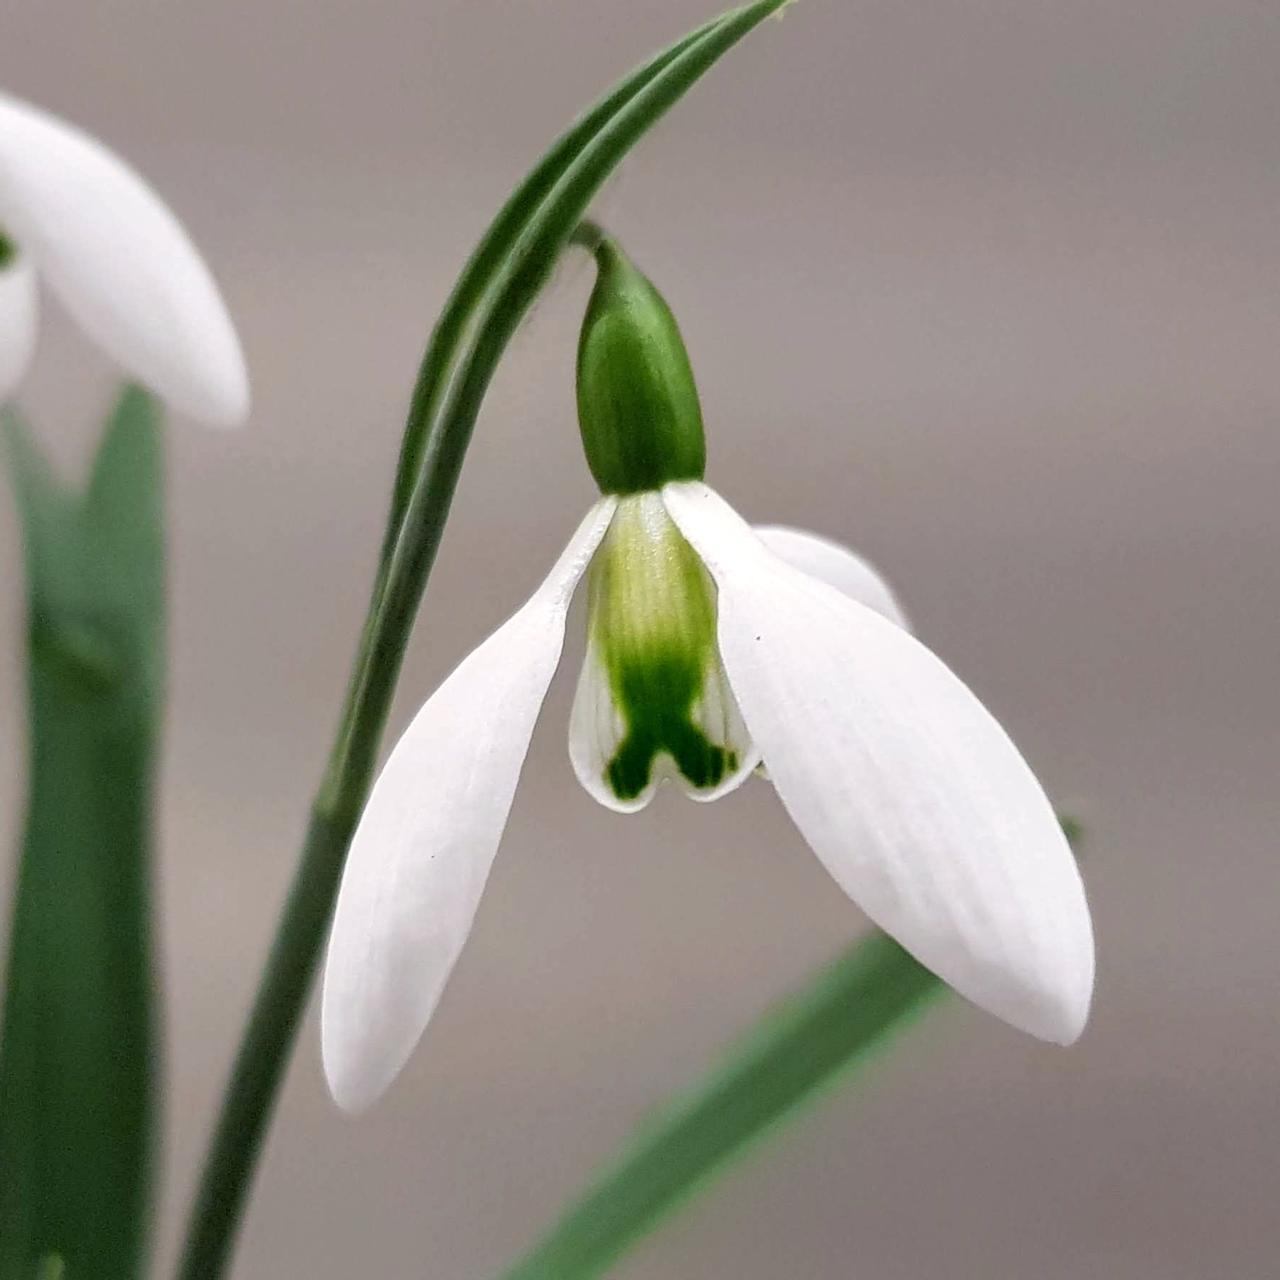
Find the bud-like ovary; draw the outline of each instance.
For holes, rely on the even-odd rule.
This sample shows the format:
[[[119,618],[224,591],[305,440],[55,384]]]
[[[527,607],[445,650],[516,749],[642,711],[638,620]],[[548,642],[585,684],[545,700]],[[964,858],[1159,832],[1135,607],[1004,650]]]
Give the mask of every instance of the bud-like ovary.
[[[662,296],[622,253],[615,242],[605,236],[594,248],[599,274],[581,330],[577,364],[577,398],[581,432],[588,465],[602,492],[625,494],[657,489],[667,482],[703,478],[705,467],[705,447],[700,407],[691,366],[676,321]]]

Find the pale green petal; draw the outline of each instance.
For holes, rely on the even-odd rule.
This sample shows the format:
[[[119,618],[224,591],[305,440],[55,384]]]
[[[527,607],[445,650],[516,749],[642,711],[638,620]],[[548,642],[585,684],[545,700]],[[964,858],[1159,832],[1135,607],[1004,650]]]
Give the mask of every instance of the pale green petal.
[[[632,812],[647,805],[660,781],[673,780],[697,800],[712,800],[739,786],[758,760],[727,683],[715,643],[715,588],[700,562],[668,517],[656,492],[621,498],[612,526],[591,568],[589,640],[570,725],[570,756],[581,783],[601,803],[620,812]]]

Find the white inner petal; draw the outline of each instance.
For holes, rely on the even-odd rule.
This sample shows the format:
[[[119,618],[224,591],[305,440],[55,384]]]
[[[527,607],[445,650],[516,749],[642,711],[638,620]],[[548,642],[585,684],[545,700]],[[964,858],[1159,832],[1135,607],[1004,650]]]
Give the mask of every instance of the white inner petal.
[[[695,800],[712,800],[739,786],[759,760],[727,682],[715,642],[715,586],[669,518],[656,492],[622,498],[609,533],[591,568],[588,643],[570,722],[569,747],[574,770],[585,789],[601,803],[619,812],[634,812],[648,804],[660,782],[673,781]]]

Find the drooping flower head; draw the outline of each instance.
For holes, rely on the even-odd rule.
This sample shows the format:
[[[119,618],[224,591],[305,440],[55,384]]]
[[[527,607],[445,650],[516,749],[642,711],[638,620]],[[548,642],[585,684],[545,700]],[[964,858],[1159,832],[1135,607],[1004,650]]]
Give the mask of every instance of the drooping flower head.
[[[47,284],[84,330],[122,368],[181,411],[213,424],[235,424],[247,417],[250,391],[240,346],[213,277],[173,213],[125,162],[87,134],[35,107],[0,92],[0,405],[12,396],[26,370],[35,347],[38,311],[37,278]]]
[[[971,1001],[1043,1039],[1071,1043],[1084,1028],[1093,986],[1093,938],[1081,879],[1049,800],[1011,740],[965,685],[911,635],[894,595],[867,563],[835,543],[789,528],[752,528],[706,484],[702,415],[685,347],[666,302],[610,239],[594,242],[599,272],[578,347],[578,407],[586,460],[602,492],[540,590],[456,669],[420,710],[380,774],[356,833],[339,895],[326,970],[322,1012],[325,1071],[337,1102],[353,1110],[371,1103],[397,1074],[423,1032],[465,941],[505,825],[538,712],[559,660],[570,598],[584,572],[588,578],[588,637],[568,734],[573,769],[590,795],[621,813],[643,808],[661,782],[672,781],[697,800],[714,800],[764,770],[801,834],[838,883],[869,917]]]

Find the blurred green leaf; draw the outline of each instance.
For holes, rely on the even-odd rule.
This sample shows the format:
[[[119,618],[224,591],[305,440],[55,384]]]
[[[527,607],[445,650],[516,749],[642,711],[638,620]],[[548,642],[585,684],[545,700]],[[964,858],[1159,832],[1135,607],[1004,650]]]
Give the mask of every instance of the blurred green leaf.
[[[614,1261],[719,1172],[884,1046],[949,988],[889,937],[877,931],[858,943],[765,1018],[704,1080],[663,1108],[535,1246],[503,1276],[503,1280],[589,1280],[604,1273]],[[1082,836],[1079,822],[1065,816],[1060,821],[1074,847]]]
[[[854,946],[801,992],[774,1012],[707,1080],[666,1106],[525,1258],[505,1274],[504,1280],[583,1280],[601,1275],[629,1246],[649,1232],[734,1157],[740,1156],[803,1103],[864,1059],[945,990],[944,984],[889,938],[877,933]]]
[[[164,580],[162,505],[163,471],[158,408],[146,392],[129,387],[118,402],[83,495],[61,486],[14,415],[5,413],[4,434],[25,543],[28,599],[29,797],[10,936],[0,1069],[0,1280],[56,1274],[71,1280],[116,1280],[140,1275],[146,1244],[157,1086],[156,1019],[150,915],[153,781],[163,678]]]

